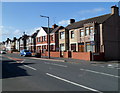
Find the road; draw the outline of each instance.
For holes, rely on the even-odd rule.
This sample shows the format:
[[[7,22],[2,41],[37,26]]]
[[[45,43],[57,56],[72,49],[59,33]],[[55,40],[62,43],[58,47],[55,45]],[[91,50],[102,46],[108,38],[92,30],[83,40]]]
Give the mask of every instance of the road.
[[[2,60],[0,63],[1,66],[2,64],[2,91],[79,91],[79,93],[85,92],[96,93],[107,93],[105,92],[112,93],[119,93],[119,85],[118,80],[119,82],[120,77],[118,73],[119,67],[116,67],[119,64],[113,64],[115,67],[111,67],[111,64],[101,64],[80,63],[75,63],[63,62],[48,60],[40,60],[40,58],[26,57],[22,57],[16,54],[6,54],[2,56]]]

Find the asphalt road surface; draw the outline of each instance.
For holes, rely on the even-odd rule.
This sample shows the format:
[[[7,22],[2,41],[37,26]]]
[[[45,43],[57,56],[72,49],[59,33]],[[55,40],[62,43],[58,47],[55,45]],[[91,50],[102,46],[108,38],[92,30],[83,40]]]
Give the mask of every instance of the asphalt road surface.
[[[81,63],[58,62],[60,61],[44,60],[39,58],[27,57],[22,57],[16,54],[6,54],[4,55],[0,55],[1,56],[2,56],[2,61],[0,61],[0,66],[2,66],[2,91],[65,91],[63,92],[72,91],[79,91],[79,93],[85,92],[88,93],[88,92],[93,93],[120,93],[119,90],[119,80],[120,78],[119,73],[118,73],[120,68],[119,67],[117,63],[111,64],[94,64],[79,62]]]

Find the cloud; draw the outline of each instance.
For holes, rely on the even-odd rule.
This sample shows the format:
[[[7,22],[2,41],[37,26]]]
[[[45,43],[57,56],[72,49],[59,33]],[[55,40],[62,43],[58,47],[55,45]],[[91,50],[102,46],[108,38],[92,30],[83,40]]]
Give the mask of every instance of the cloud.
[[[84,17],[79,20],[84,20],[88,18]]]
[[[67,25],[71,22],[68,20],[60,20],[62,21],[58,22],[58,24],[63,26],[66,25]]]
[[[31,29],[26,29],[25,32],[26,34],[31,35],[36,32],[36,31],[40,29],[40,27],[36,27]]]
[[[0,33],[1,33],[4,26],[1,25],[0,28]]]
[[[10,26],[6,27],[8,26],[0,26],[0,35],[5,42],[6,38],[11,38],[12,40],[14,36],[15,37],[19,38],[22,34],[23,31],[19,29],[13,28],[15,27]],[[0,41],[1,41],[1,40],[0,39]]]
[[[15,36],[17,34],[21,34],[21,30],[17,29],[14,31]]]
[[[86,10],[82,10],[77,13],[81,14],[85,14],[92,13],[96,13],[106,10],[103,8],[93,8],[95,9]]]

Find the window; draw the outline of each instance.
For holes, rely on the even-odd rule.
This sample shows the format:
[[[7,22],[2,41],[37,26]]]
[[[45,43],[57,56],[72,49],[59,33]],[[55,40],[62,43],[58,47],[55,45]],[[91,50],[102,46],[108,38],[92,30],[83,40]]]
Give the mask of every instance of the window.
[[[63,51],[64,49],[64,44],[60,44],[60,50]]]
[[[31,42],[32,44],[34,40],[32,39],[34,38],[31,38]]]
[[[90,52],[91,49],[90,44],[91,43],[86,43],[86,52]]]
[[[93,52],[95,51],[94,48],[95,46],[88,42],[87,44],[86,42],[86,52],[91,52],[89,51]]]
[[[54,45],[51,45],[50,47],[51,49],[49,50],[54,50]]]
[[[51,41],[55,40],[54,39],[52,34],[51,37]]]
[[[74,31],[71,31],[71,38],[74,38]]]
[[[44,42],[45,40],[46,42],[46,37],[45,36],[42,37]]]
[[[40,37],[38,37],[37,40],[37,42],[40,42]]]
[[[60,39],[64,39],[65,37],[64,32],[60,32]]]
[[[83,37],[84,35],[84,30],[82,28],[80,31],[80,37]]]
[[[94,32],[93,31],[93,27],[90,27],[90,33]]]
[[[85,29],[85,34],[86,36],[89,35],[89,28],[87,26]]]

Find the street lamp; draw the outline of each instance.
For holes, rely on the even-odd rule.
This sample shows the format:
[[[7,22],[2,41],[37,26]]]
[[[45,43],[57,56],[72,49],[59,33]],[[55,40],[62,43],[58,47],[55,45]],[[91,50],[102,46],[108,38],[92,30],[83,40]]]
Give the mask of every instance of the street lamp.
[[[40,17],[43,17],[48,18],[48,58],[50,58],[50,38],[49,25],[49,17],[47,16],[40,15]]]

